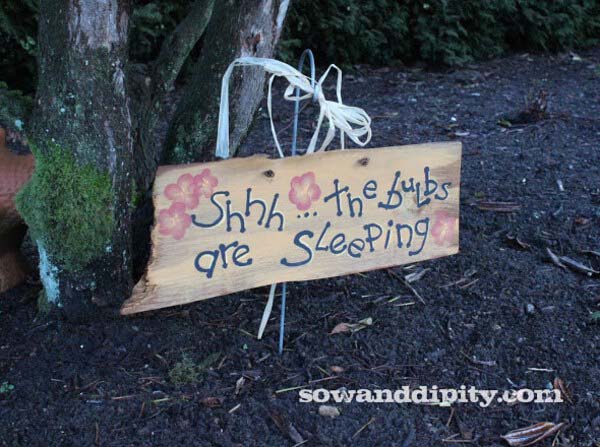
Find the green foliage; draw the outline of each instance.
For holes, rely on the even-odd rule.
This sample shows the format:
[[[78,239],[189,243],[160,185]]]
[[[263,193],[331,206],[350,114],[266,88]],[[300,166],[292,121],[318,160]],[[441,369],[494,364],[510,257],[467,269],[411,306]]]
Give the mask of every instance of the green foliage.
[[[598,43],[600,39],[600,2],[593,0],[499,0],[491,2],[482,0],[431,0],[426,2],[411,0],[330,0],[323,2],[316,0],[299,0],[292,3],[286,30],[280,49],[281,57],[293,62],[303,48],[312,48],[320,59],[340,64],[363,63],[390,65],[399,61],[406,63],[421,61],[435,65],[462,65],[476,59],[484,59],[504,54],[511,50],[556,51]]]
[[[177,362],[169,372],[169,380],[175,385],[182,385],[200,382],[202,378],[201,375],[205,370],[218,360],[220,353],[214,353],[210,355],[203,361],[197,364],[186,354],[184,353],[181,361]]]
[[[131,20],[130,49],[130,55],[133,60],[140,62],[147,62],[155,58],[158,54],[162,42],[170,31],[172,31],[185,15],[192,0],[159,0],[149,1],[138,0],[134,2]]]
[[[457,3],[442,1],[420,4],[415,12],[413,36],[413,50],[418,53],[410,55],[415,59],[420,59],[435,65],[462,65],[473,60],[493,57],[502,54],[507,48],[503,41],[503,31],[496,21],[504,13],[509,13],[511,9],[511,1],[500,0],[496,2],[471,1]]]
[[[367,63],[375,65],[388,65],[421,61],[435,65],[462,65],[473,60],[494,57],[511,50],[528,51],[556,51],[600,43],[600,0],[427,0],[293,0],[291,4],[284,36],[280,44],[280,58],[295,63],[302,49],[312,48],[320,61],[329,61],[341,64]],[[11,87],[29,94],[34,93],[36,82],[37,0],[3,0],[0,5],[0,79]],[[130,57],[135,62],[149,63],[157,57],[163,40],[186,15],[192,0],[133,0],[130,31]]]
[[[328,60],[348,62],[366,62],[374,64],[388,63],[411,50],[407,38],[409,30],[408,21],[408,11],[396,0],[330,0],[326,1],[316,0],[298,0],[291,5],[284,36],[280,45],[281,58],[292,60],[305,48],[310,48]]]
[[[546,0],[542,1],[534,0],[516,0],[517,10],[517,17],[508,17],[511,42],[513,46],[522,49],[529,48],[540,51],[548,51],[579,46],[593,45],[600,41],[600,4],[597,0],[559,1]]]
[[[0,79],[8,83],[14,88],[24,91],[28,93],[32,92],[35,85],[36,67],[35,57],[36,53],[37,0],[3,0],[0,4]]]
[[[17,208],[27,223],[34,239],[40,242],[54,256],[53,260],[71,271],[80,269],[109,249],[114,223],[112,204],[112,187],[109,175],[99,171],[91,165],[80,166],[70,152],[54,144],[50,144],[50,148],[43,152],[36,150],[35,145],[30,145],[36,159],[36,168],[31,179],[19,193],[16,199]]]
[[[34,92],[36,84],[37,22],[38,0],[1,0],[0,5],[0,80],[6,82],[11,88],[20,90],[28,94]],[[181,20],[185,15],[192,0],[132,0],[132,8],[130,30],[130,55],[132,60],[136,62],[149,62],[157,56],[161,44],[165,37]]]
[[[11,393],[15,388],[15,386],[7,382],[2,382],[2,384],[0,384],[0,395],[5,395]]]

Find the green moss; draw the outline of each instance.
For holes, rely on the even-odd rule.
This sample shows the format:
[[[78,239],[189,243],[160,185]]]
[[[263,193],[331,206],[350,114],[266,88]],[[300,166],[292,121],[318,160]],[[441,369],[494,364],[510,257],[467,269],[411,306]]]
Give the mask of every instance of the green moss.
[[[41,152],[32,147],[36,161],[36,168],[31,179],[16,197],[17,208],[28,224],[34,239],[40,242],[52,257],[53,261],[70,271],[78,270],[110,249],[110,245],[114,224],[114,216],[112,206],[112,189],[109,175],[90,165],[80,166],[69,151],[51,143],[47,151]]]
[[[175,385],[181,385],[197,383],[202,381],[204,372],[220,358],[220,352],[210,354],[210,355],[200,363],[195,363],[185,352],[182,356],[182,360],[176,363],[168,372],[170,381]]]
[[[195,363],[187,354],[183,354],[181,361],[176,363],[170,371],[169,369],[169,380],[175,385],[182,385],[195,383],[199,381],[199,375],[200,373]]]

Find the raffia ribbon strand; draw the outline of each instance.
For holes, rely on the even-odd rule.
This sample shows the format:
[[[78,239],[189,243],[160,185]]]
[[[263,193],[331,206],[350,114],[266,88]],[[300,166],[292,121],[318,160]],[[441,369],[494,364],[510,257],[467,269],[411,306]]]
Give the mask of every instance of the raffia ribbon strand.
[[[216,156],[227,159],[230,155],[229,140],[229,81],[234,68],[238,66],[254,66],[261,67],[267,72],[271,74],[268,84],[267,106],[270,122],[270,127],[279,156],[283,158],[284,154],[281,148],[274,125],[272,111],[272,87],[275,77],[285,77],[289,84],[284,93],[284,99],[290,101],[301,101],[314,98],[320,106],[320,110],[316,128],[312,136],[306,152],[311,153],[315,151],[321,127],[326,118],[329,125],[327,132],[319,150],[325,150],[334,138],[336,127],[340,132],[340,146],[343,151],[345,147],[345,136],[361,147],[365,146],[371,139],[371,120],[367,113],[361,108],[344,105],[341,97],[342,79],[342,71],[336,65],[330,65],[317,82],[289,65],[279,61],[266,58],[242,57],[233,61],[228,67],[223,76],[221,89]],[[268,301],[262,316],[257,338],[261,340],[271,314],[275,296],[276,284],[271,284]],[[337,71],[336,90],[337,101],[326,100],[322,87],[332,69]],[[300,96],[295,96],[295,89],[300,89]]]

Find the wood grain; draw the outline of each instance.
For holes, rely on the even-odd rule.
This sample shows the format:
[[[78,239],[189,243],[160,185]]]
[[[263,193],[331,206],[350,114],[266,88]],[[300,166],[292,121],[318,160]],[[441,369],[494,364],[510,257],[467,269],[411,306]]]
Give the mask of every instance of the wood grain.
[[[325,278],[426,260],[457,253],[459,240],[458,224],[459,212],[461,143],[434,143],[429,144],[360,150],[333,151],[292,158],[274,159],[258,156],[194,165],[161,166],[154,185],[155,225],[152,231],[152,252],[147,271],[121,309],[123,315],[192,302],[278,282]],[[179,214],[168,214],[183,210],[198,223],[209,224],[218,219],[221,208],[225,214],[228,199],[231,211],[242,213],[230,219],[230,232],[225,218],[212,228],[201,228]],[[247,189],[252,199],[261,198],[266,206],[265,218],[259,222],[263,207],[254,203],[246,214]],[[274,214],[269,228],[265,228],[270,207],[284,216],[284,223]],[[207,275],[216,252],[218,256],[211,278]],[[339,208],[334,194],[336,178],[339,182]],[[429,183],[425,183],[425,168],[429,168]],[[222,243],[225,248],[225,263],[219,248]],[[353,200],[354,217],[351,216],[349,198]],[[309,231],[314,235],[305,234],[297,240],[298,232]],[[396,173],[400,178],[391,192]],[[246,231],[240,233],[242,217]],[[400,206],[393,208],[399,201],[398,195],[403,196]],[[272,204],[275,193],[278,197],[274,208]],[[377,239],[377,225],[382,231]],[[177,226],[186,221],[189,225]]]

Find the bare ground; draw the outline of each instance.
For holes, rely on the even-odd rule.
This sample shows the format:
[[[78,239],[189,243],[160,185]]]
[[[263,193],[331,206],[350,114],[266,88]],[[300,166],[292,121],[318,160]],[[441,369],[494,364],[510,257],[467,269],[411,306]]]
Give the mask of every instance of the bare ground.
[[[268,291],[264,288],[134,317],[79,326],[37,316],[35,280],[0,297],[0,381],[14,385],[14,390],[0,390],[0,446],[292,446],[305,439],[305,446],[440,446],[463,440],[474,446],[505,446],[500,436],[508,431],[542,421],[568,424],[555,441],[557,446],[593,446],[600,442],[600,320],[593,318],[600,309],[600,280],[571,268],[562,269],[551,261],[546,249],[600,271],[600,258],[587,250],[600,251],[600,47],[580,54],[582,61],[565,54],[554,57],[519,55],[445,73],[408,69],[358,69],[344,79],[344,101],[365,108],[374,120],[372,147],[458,139],[464,144],[461,208],[461,254],[423,263],[411,269],[398,268],[327,280],[290,284],[285,355],[277,355],[278,307],[261,342],[254,338]],[[339,404],[341,415],[333,419],[318,414],[319,405],[298,403],[298,387],[396,388],[424,385],[457,388],[463,385],[485,389],[548,388],[557,376],[570,385],[574,403],[498,405],[483,408],[472,403],[445,407],[409,404]],[[196,364],[214,356],[195,384],[175,385],[169,373],[185,354]],[[241,154],[272,151],[267,118],[262,113]],[[329,335],[340,322],[354,322],[371,316],[375,324],[353,334]],[[410,290],[400,278],[417,268],[430,269]],[[291,108],[276,100],[278,127],[288,125]],[[514,203],[514,211],[483,210],[480,201]],[[301,123],[305,143],[311,127],[311,114],[306,110]],[[551,446],[553,437],[537,444]],[[289,144],[289,128],[281,137]]]

